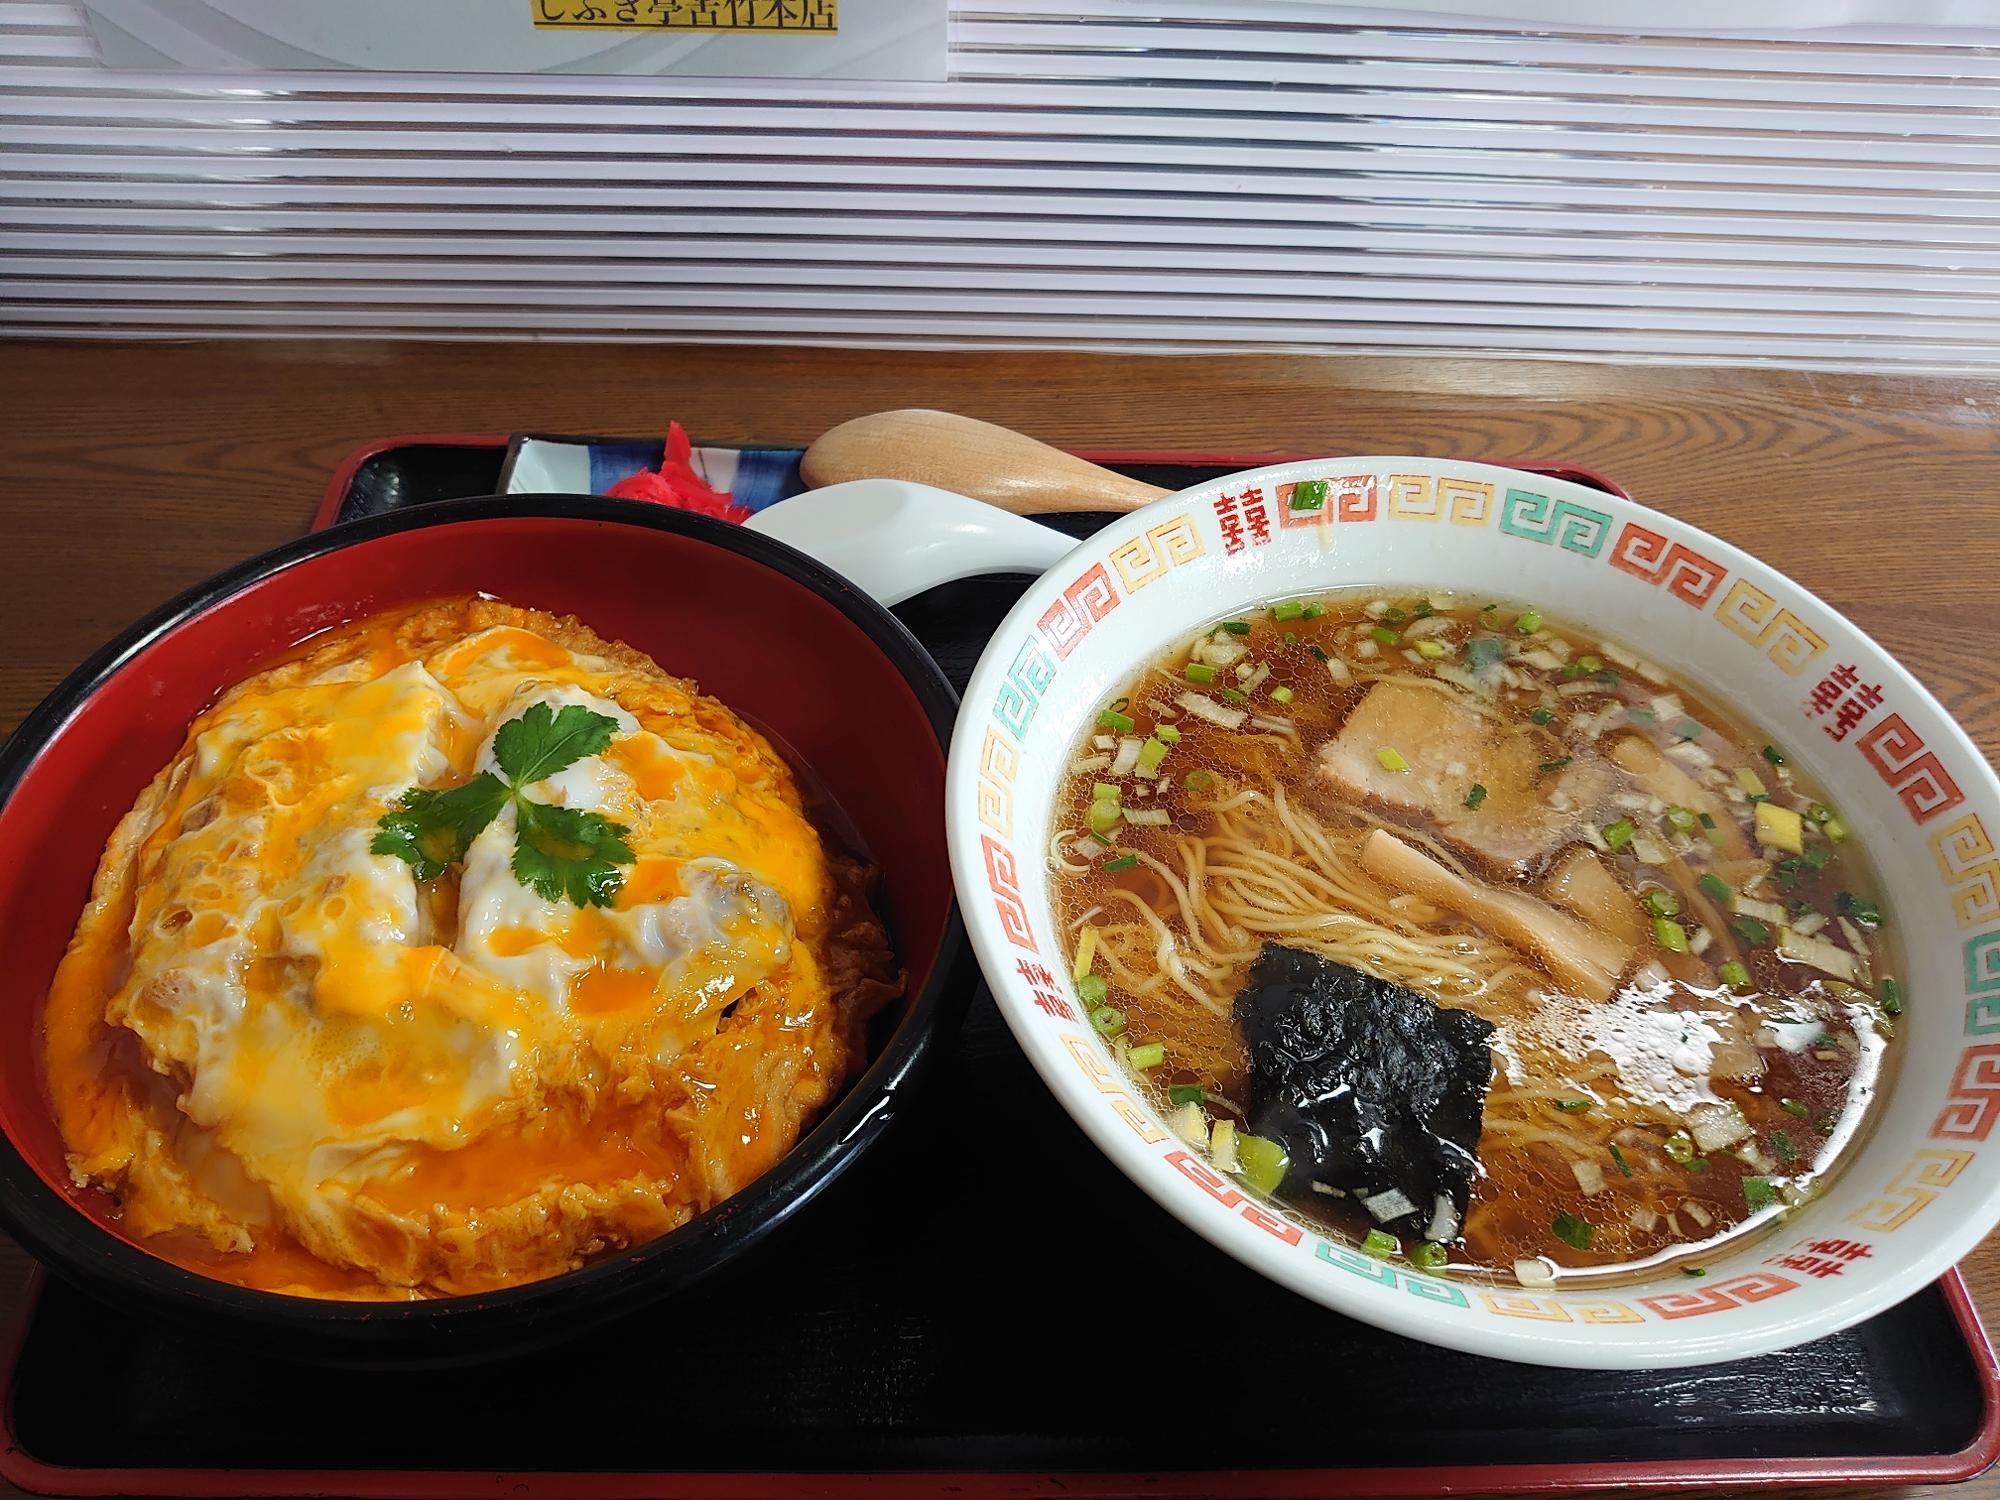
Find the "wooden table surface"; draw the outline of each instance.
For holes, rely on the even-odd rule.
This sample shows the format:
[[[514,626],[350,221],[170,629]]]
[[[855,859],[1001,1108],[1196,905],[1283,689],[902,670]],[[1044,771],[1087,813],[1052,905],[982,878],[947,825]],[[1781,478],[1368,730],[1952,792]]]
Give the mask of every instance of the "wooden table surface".
[[[305,528],[335,463],[362,442],[400,433],[543,431],[658,433],[677,418],[700,440],[804,443],[835,422],[876,409],[915,405],[954,408],[1070,447],[1411,454],[1578,463],[1610,475],[1640,499],[1772,559],[1886,645],[1954,712],[1991,759],[2000,751],[2000,699],[1991,688],[2000,651],[2000,383],[1948,379],[1484,361],[1282,357],[1120,358],[1075,355],[317,341],[207,344],[6,343],[0,365],[0,639],[0,729],[9,729],[93,647],[176,590]],[[1988,1240],[1963,1267],[1988,1324],[2000,1317],[2000,1241]],[[29,1263],[17,1246],[0,1239],[0,1318],[18,1306]],[[1956,1488],[1848,1493],[2000,1497],[1992,1474]],[[1912,528],[1902,499],[1919,493],[1930,502],[1921,529]]]

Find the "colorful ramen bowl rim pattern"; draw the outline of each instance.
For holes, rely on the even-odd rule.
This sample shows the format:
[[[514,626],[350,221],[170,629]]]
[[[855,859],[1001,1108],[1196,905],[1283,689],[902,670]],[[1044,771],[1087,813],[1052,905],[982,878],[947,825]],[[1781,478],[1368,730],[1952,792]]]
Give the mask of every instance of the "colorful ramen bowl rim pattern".
[[[1880,648],[1809,592],[1729,544],[1647,508],[1571,483],[1482,464],[1366,457],[1289,463],[1222,478],[1163,499],[1097,533],[1026,592],[976,667],[954,736],[947,786],[948,829],[959,896],[983,970],[1013,1030],[1051,1090],[1102,1151],[1168,1210],[1238,1260],[1315,1301],[1375,1325],[1477,1354],[1566,1366],[1651,1369],[1738,1358],[1802,1343],[1871,1316],[1941,1275],[2000,1219],[2000,1042],[2000,781],[1936,701]],[[1047,862],[1053,797],[1069,750],[1088,718],[1132,670],[1203,623],[1256,603],[1339,588],[1448,588],[1536,606],[1635,646],[1769,734],[1827,790],[1882,875],[1909,991],[1894,1079],[1869,1131],[1824,1194],[1692,1279],[1680,1274],[1595,1290],[1491,1285],[1367,1258],[1244,1192],[1174,1136],[1086,1022],[1069,976],[1068,943],[1053,930]],[[1296,485],[1328,480],[1323,498]]]

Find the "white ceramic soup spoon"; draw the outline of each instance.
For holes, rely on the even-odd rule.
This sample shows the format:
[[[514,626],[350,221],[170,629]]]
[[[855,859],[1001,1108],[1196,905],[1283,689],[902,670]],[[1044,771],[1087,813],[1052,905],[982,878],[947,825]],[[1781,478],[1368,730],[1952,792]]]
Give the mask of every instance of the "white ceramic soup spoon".
[[[1077,545],[1076,538],[966,496],[911,481],[861,478],[806,492],[764,508],[744,523],[746,528],[781,540],[832,568],[882,604],[891,606],[939,584],[982,574],[1043,573]]]

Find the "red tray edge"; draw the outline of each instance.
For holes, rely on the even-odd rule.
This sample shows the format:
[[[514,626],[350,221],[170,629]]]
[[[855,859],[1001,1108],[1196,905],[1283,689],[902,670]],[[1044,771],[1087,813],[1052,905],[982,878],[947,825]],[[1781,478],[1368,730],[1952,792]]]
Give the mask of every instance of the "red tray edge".
[[[1176,1474],[933,1472],[888,1473],[580,1473],[491,1471],[92,1469],[46,1464],[22,1447],[14,1426],[14,1381],[25,1340],[47,1273],[35,1268],[6,1343],[4,1384],[0,1384],[0,1478],[33,1493],[68,1496],[96,1494],[308,1497],[334,1493],[392,1500],[442,1500],[494,1494],[612,1500],[671,1494],[693,1500],[739,1500],[782,1493],[821,1500],[850,1495],[885,1500],[950,1493],[966,1500],[1012,1500],[1058,1492],[1085,1500],[1150,1500],[1169,1495],[1192,1500],[1234,1500],[1255,1495],[1275,1500],[1333,1495],[1412,1496],[1585,1493],[1633,1487],[1687,1491],[1732,1483],[1832,1487],[1857,1484],[1953,1483],[1974,1477],[2000,1459],[2000,1363],[1956,1267],[1938,1282],[1980,1373],[1982,1422],[1968,1445],[1952,1454],[1831,1458],[1729,1459],[1429,1468],[1218,1471]],[[406,445],[505,446],[507,435],[405,434],[368,442],[351,452],[336,469],[310,529],[331,525],[359,466],[377,453]],[[1287,455],[1129,450],[1081,450],[1079,456],[1101,463],[1171,463],[1248,468],[1287,461]],[[1571,478],[1628,499],[1616,482],[1581,466],[1519,461],[1502,465]]]
[[[315,532],[335,523],[359,466],[379,453],[406,446],[505,447],[511,440],[510,434],[457,434],[409,433],[370,440],[348,453],[333,471],[308,529]],[[1170,464],[1248,469],[1320,455],[1161,450],[1085,449],[1075,451],[1077,456],[1098,464]],[[1627,500],[1633,498],[1624,488],[1593,469],[1571,464],[1551,465],[1533,461],[1489,461],[1500,466],[1537,472],[1580,482]]]

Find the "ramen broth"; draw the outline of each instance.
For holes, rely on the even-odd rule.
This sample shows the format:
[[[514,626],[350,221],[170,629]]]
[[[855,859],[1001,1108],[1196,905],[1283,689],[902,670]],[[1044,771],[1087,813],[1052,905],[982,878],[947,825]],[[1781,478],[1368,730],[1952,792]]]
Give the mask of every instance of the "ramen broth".
[[[1074,748],[1058,801],[1052,850],[1056,907],[1088,1014],[1177,1131],[1223,1169],[1382,1256],[1536,1284],[1701,1266],[1724,1242],[1763,1227],[1815,1193],[1853,1143],[1876,1095],[1904,997],[1880,895],[1862,852],[1833,807],[1783,750],[1628,649],[1525,608],[1435,593],[1287,600],[1204,628],[1116,692]],[[1442,1209],[1422,1234],[1393,1235],[1336,1184],[1300,1182],[1252,1127],[1247,1050],[1231,1006],[1266,943],[1305,951],[1483,1017],[1495,1027],[1474,1182],[1461,1224]]]

